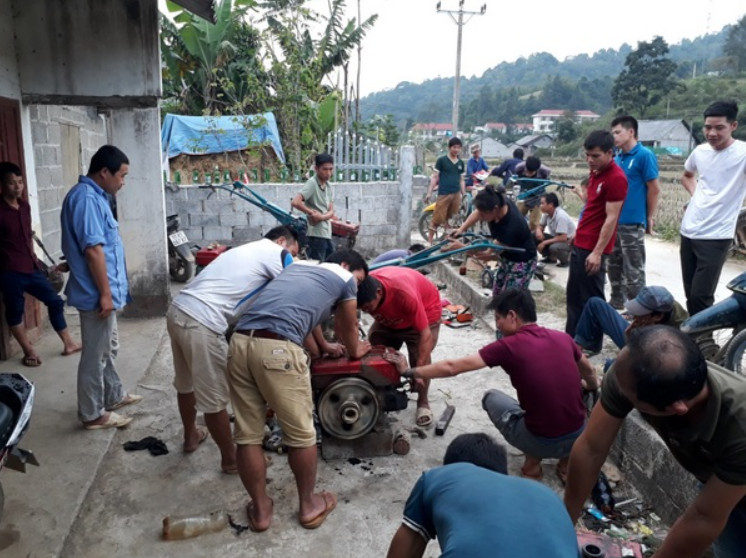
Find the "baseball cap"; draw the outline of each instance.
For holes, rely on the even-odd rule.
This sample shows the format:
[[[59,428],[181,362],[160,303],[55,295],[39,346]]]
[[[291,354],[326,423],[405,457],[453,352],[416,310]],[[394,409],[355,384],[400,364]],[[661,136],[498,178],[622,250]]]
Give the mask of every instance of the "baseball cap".
[[[673,310],[674,302],[673,296],[665,287],[659,286],[646,286],[641,289],[636,298],[630,300],[625,303],[626,310],[633,316],[643,316],[655,312],[665,313]]]
[[[481,151],[481,147],[477,144],[474,145],[470,147],[472,148],[470,149],[471,153],[473,153],[477,151]]]

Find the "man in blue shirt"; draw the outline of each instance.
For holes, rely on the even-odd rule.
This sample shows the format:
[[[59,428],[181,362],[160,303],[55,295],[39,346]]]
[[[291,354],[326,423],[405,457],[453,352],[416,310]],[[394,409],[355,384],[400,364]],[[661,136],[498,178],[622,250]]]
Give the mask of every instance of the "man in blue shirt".
[[[513,152],[513,157],[504,161],[500,166],[492,170],[491,175],[503,178],[503,184],[505,185],[510,177],[514,174],[515,169],[518,164],[523,162],[524,150],[520,148],[516,148]]]
[[[628,191],[619,217],[616,242],[608,261],[607,272],[611,288],[610,304],[616,309],[623,309],[625,301],[634,299],[646,283],[645,272],[645,233],[652,234],[654,217],[660,191],[658,180],[658,166],[656,157],[651,151],[638,143],[638,122],[633,116],[620,116],[613,120],[611,126],[615,144],[619,151],[614,160],[623,170],[628,180]]]
[[[86,429],[121,428],[130,423],[133,418],[120,415],[114,410],[140,401],[142,396],[125,393],[115,367],[118,345],[116,311],[124,307],[130,300],[123,245],[117,222],[113,216],[107,195],[114,196],[123,187],[130,163],[122,151],[112,145],[105,145],[96,152],[91,160],[87,176],[80,176],[78,183],[66,194],[61,211],[62,248],[71,272],[66,288],[67,302],[79,310],[82,342],[81,358],[78,369],[78,417]]]
[[[481,156],[481,150],[478,144],[471,147],[471,151],[472,157],[467,162],[467,167],[465,181],[466,187],[472,187],[474,183],[473,179],[473,175],[481,171],[487,172],[489,170],[487,164]]]
[[[394,535],[388,553],[388,558],[421,558],[429,541],[437,536],[442,558],[458,557],[483,558],[551,556],[555,558],[578,558],[578,544],[572,522],[559,497],[548,487],[535,481],[508,476],[506,449],[482,432],[459,435],[451,442],[444,457],[444,466],[428,470],[419,478],[406,503],[402,524]]]

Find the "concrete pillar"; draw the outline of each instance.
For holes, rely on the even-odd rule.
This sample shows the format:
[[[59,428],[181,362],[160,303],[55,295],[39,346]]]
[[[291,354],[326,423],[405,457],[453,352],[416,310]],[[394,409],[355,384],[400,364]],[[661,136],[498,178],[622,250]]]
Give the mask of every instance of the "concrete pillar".
[[[406,247],[411,244],[412,192],[415,151],[414,146],[406,145],[401,147],[400,153],[399,180],[399,220],[397,230],[397,247]]]
[[[130,161],[129,173],[124,186],[117,196],[118,217],[126,255],[131,294],[134,300],[125,309],[126,318],[164,315],[169,302],[167,251],[165,224],[165,207],[160,156],[161,152],[159,112],[157,108],[112,110],[110,114],[110,142],[124,151]]]

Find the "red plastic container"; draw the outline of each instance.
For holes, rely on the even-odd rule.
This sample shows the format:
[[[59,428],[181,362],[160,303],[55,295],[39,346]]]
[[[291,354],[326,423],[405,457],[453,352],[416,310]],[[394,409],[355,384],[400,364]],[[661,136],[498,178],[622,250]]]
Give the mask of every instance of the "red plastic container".
[[[211,244],[202,248],[196,252],[195,257],[196,265],[199,267],[205,267],[221,254],[227,250],[229,246],[217,244]]]

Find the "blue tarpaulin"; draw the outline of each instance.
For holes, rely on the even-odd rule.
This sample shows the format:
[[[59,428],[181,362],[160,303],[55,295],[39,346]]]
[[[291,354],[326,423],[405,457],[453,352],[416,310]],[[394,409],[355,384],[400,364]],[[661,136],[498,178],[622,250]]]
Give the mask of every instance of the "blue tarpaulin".
[[[186,116],[167,114],[164,119],[162,129],[162,144],[165,154],[169,159],[182,154],[199,155],[228,152],[243,150],[252,145],[268,144],[273,148],[279,160],[285,164],[285,159],[275,118],[271,111],[263,114],[242,116]]]

